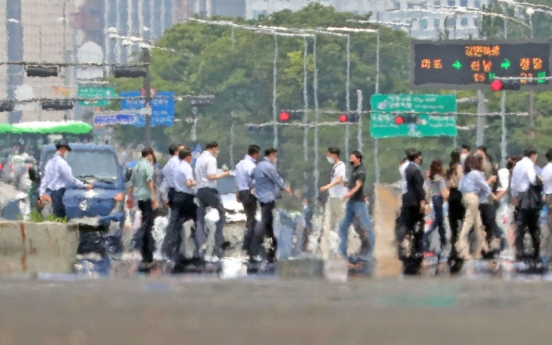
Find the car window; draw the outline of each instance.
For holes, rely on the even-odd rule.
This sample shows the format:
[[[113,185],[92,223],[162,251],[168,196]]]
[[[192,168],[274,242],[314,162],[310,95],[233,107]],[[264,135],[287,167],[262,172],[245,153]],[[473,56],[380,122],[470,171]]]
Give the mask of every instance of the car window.
[[[112,151],[88,150],[80,150],[76,149],[68,153],[67,161],[72,170],[73,175],[77,178],[88,177],[93,177],[97,179],[114,182],[118,180],[120,176],[120,167],[116,156]],[[56,151],[47,152],[46,158],[46,162],[52,158]]]

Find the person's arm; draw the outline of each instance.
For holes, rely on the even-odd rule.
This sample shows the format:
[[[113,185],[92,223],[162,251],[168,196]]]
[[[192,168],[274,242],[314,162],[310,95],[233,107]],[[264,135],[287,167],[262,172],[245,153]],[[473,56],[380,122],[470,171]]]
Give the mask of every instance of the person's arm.
[[[343,196],[343,200],[347,200],[348,199],[361,188],[363,187],[363,185],[359,178],[355,183],[355,186],[351,189]]]
[[[335,181],[329,183],[328,185],[324,186],[323,186],[319,189],[322,191],[330,190],[329,189],[337,185],[342,183],[343,182],[343,178],[342,176],[338,176],[335,180]]]
[[[414,184],[415,188],[414,189],[417,197],[417,201],[420,202],[425,202],[426,198],[426,193],[424,187],[424,180],[420,170],[416,169],[414,173]]]
[[[534,167],[528,167],[527,171],[527,175],[530,183],[532,185],[536,185],[536,173]]]
[[[449,191],[446,187],[446,184],[444,179],[443,177],[440,181],[440,192],[444,200],[448,200],[450,192]]]
[[[156,195],[154,183],[154,169],[152,166],[148,166],[145,171],[146,176],[146,184],[148,188],[150,191],[151,195],[150,199],[151,199],[153,209],[157,209],[158,207],[158,203],[156,199]]]
[[[289,195],[290,193],[290,189],[285,185],[283,180],[279,175],[276,170],[275,166],[270,165],[267,172],[268,177],[283,191],[286,191]]]
[[[219,174],[216,173],[217,168],[216,167],[216,160],[210,160],[207,164],[207,176],[208,180],[214,181],[227,176],[229,175],[229,171],[225,171]]]
[[[486,182],[484,178],[481,174],[478,173],[473,175],[475,175],[475,185],[477,186],[488,195],[490,194],[492,190],[487,180]]]

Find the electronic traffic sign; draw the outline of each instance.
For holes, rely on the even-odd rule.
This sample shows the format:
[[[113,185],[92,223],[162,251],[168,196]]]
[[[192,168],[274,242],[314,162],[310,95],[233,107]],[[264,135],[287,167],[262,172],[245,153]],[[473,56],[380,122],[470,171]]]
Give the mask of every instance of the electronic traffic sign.
[[[490,89],[490,85],[495,77],[519,77],[520,89],[547,89],[552,88],[552,82],[545,77],[551,77],[551,42],[547,40],[514,40],[510,41],[486,40],[432,41],[419,41],[413,40],[411,50],[411,74],[410,84],[411,88],[470,89]],[[530,80],[522,78],[535,78]]]

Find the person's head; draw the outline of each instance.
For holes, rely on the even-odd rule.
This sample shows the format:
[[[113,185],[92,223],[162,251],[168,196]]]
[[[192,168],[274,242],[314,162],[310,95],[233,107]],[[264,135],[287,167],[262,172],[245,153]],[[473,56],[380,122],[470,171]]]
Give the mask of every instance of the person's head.
[[[248,147],[248,155],[254,159],[257,160],[260,154],[261,150],[262,149],[258,146],[253,144]]]
[[[422,156],[422,152],[416,149],[411,149],[407,151],[407,157],[409,161],[414,163],[419,166],[421,165],[423,161]]]
[[[214,157],[218,157],[217,156],[219,152],[218,145],[219,144],[215,141],[211,142],[206,144],[206,151],[210,152]]]
[[[361,164],[362,164],[363,155],[362,154],[360,151],[354,150],[350,155],[350,161],[349,161],[351,165],[356,167],[357,166]]]
[[[407,158],[404,158],[400,160],[399,165],[399,169],[407,160]]]
[[[450,154],[450,162],[449,166],[452,167],[457,164],[460,164],[461,162],[461,151],[457,149],[454,149]]]
[[[327,159],[330,164],[334,164],[340,161],[340,149],[336,147],[329,147],[327,153]]]
[[[429,172],[429,179],[432,180],[434,179],[436,175],[438,175],[442,176],[443,174],[443,163],[441,158],[436,158],[431,162]]]
[[[471,148],[469,145],[465,144],[464,143],[461,147],[461,153],[462,155],[466,155],[466,156],[470,154]]]
[[[478,146],[476,150],[476,154],[485,158],[487,157],[487,148],[485,146],[481,145],[482,146]]]
[[[274,148],[270,148],[265,150],[265,156],[271,163],[275,164],[277,161],[277,152],[279,151]]]
[[[151,147],[147,147],[143,149],[142,150],[141,155],[142,153],[142,158],[143,158],[151,162],[153,162],[155,157],[154,156],[154,152],[152,148]]]
[[[479,168],[477,170],[483,171],[484,161],[484,157],[480,155],[476,155],[476,157],[479,163]]]
[[[185,161],[189,163],[191,163],[192,159],[192,154],[190,150],[188,149],[183,149],[179,151],[178,156],[181,161]]]
[[[174,143],[169,146],[169,152],[171,156],[176,155],[178,155],[179,151],[185,148],[185,146],[180,144],[174,144]]]
[[[528,157],[533,163],[536,163],[538,156],[536,149],[532,147],[529,147],[524,150],[524,157]]]
[[[464,167],[464,171],[466,175],[472,171],[476,171],[481,170],[481,166],[480,161],[477,157],[473,155],[469,155],[466,159]]]
[[[552,162],[552,148],[550,149],[546,152],[545,157],[547,158],[548,162]]]
[[[63,157],[66,157],[68,152],[69,152],[72,150],[67,140],[63,139],[60,139],[56,144],[56,149],[59,154]]]

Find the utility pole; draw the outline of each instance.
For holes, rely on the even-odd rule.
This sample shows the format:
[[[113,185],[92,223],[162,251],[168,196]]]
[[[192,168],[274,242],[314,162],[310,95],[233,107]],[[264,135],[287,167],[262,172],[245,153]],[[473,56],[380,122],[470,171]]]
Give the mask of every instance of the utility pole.
[[[143,86],[145,94],[145,108],[151,107],[151,80],[149,68],[149,64],[151,61],[150,52],[147,48],[143,48],[143,61],[146,65],[146,74],[143,80]],[[146,147],[151,147],[151,111],[149,115],[145,115],[145,135]]]

